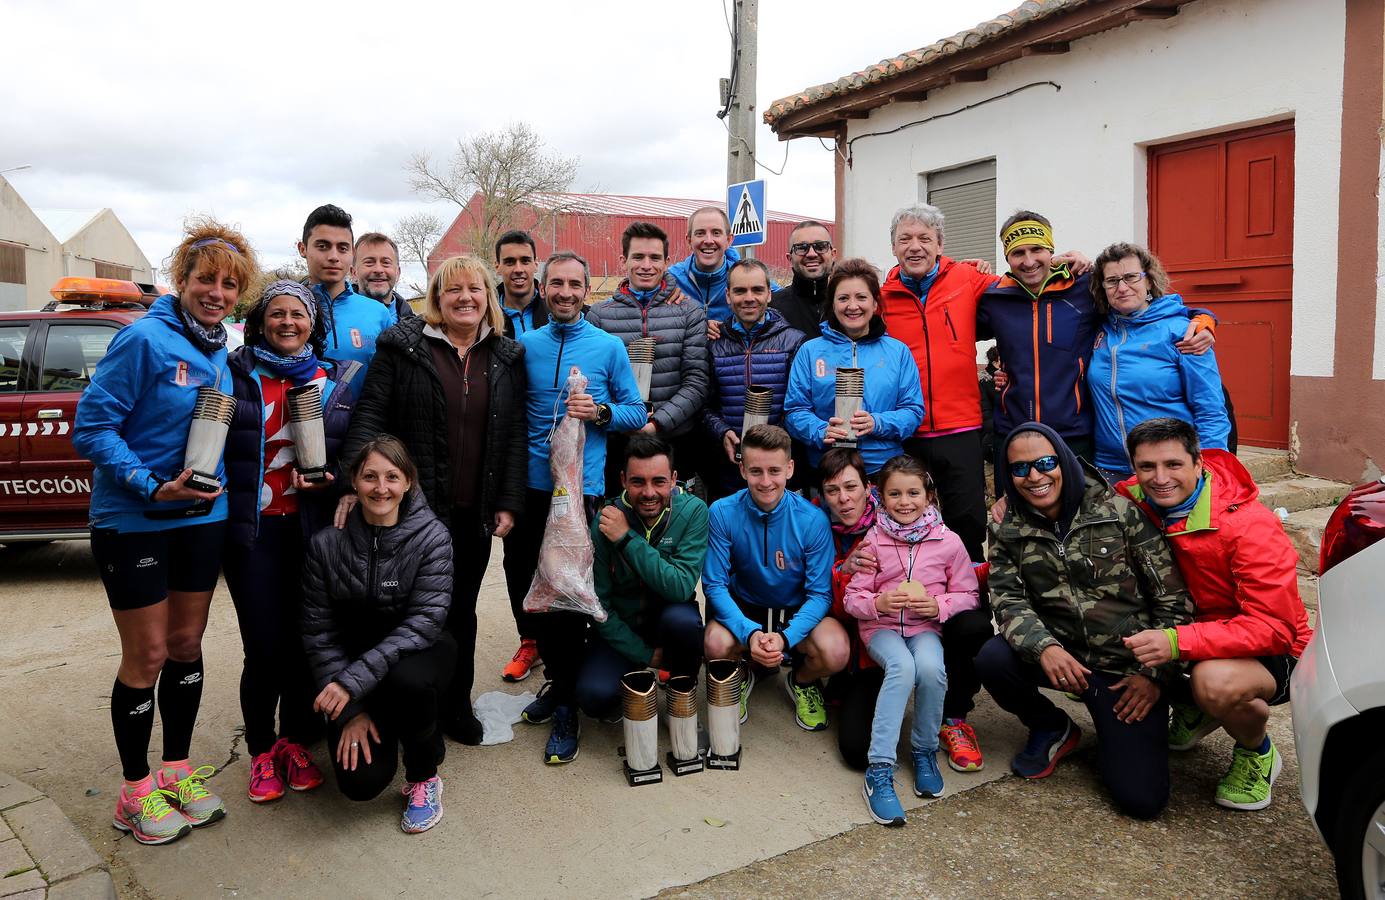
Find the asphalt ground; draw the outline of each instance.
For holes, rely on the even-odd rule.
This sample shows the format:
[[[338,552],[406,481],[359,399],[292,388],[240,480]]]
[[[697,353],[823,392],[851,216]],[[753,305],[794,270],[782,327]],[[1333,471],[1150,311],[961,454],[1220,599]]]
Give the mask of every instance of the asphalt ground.
[[[427,835],[405,836],[396,827],[402,800],[393,789],[370,803],[351,804],[328,786],[261,807],[248,803],[237,689],[241,658],[234,613],[223,586],[217,593],[204,645],[206,687],[192,757],[222,770],[209,784],[227,800],[228,818],[168,847],[142,847],[109,827],[119,771],[110,733],[108,702],[120,648],[87,543],[71,542],[29,549],[0,548],[0,766],[51,796],[109,864],[121,897],[307,897],[443,896],[644,897],[669,889],[695,896],[907,895],[1144,896],[1331,896],[1331,864],[1299,802],[1287,711],[1277,711],[1273,729],[1286,759],[1272,808],[1260,814],[1235,814],[1211,805],[1212,790],[1230,758],[1230,742],[1222,735],[1177,760],[1171,810],[1156,823],[1135,823],[1116,816],[1093,777],[1089,745],[1043,784],[1025,783],[1007,774],[1005,762],[1024,739],[1021,727],[982,696],[973,718],[988,759],[984,773],[947,775],[948,797],[925,806],[904,790],[911,823],[901,830],[871,825],[860,795],[861,776],[840,764],[833,732],[810,734],[796,728],[780,681],[760,684],[753,693],[741,772],[706,772],[632,790],[620,775],[621,728],[585,720],[581,756],[569,766],[549,767],[539,761],[547,728],[517,724],[514,742],[480,749],[450,744],[443,765],[445,819]],[[505,686],[498,673],[516,646],[496,546],[480,597],[476,692],[537,690],[540,678]]]

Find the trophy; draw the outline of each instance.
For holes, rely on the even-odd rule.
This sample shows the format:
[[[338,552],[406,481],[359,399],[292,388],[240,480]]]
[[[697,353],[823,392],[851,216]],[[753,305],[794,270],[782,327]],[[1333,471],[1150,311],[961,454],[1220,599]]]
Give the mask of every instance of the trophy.
[[[186,483],[189,488],[209,493],[217,491],[223,486],[214,473],[221,461],[228,430],[236,407],[236,399],[211,386],[201,386],[198,390],[185,450],[184,469],[191,469],[192,473]]]
[[[753,427],[767,423],[772,408],[773,392],[771,388],[760,386],[752,385],[747,387],[745,396],[743,421],[740,435],[743,439],[745,435]],[[741,450],[738,442],[736,453],[737,463],[741,458]]]
[[[306,482],[324,482],[327,478],[327,464],[321,390],[316,384],[309,384],[287,390],[286,396],[298,472]]]
[[[849,423],[853,415],[862,410],[864,391],[864,368],[837,368],[836,373],[835,416],[847,423],[847,438],[836,442],[834,446],[842,448],[856,448],[858,444],[856,436]]]
[[[703,771],[704,766],[698,744],[697,715],[698,710],[697,681],[695,676],[680,675],[671,677],[668,682],[666,696],[667,722],[672,749],[666,754],[666,760],[675,777]]]
[[[631,787],[662,782],[662,773],[657,754],[658,722],[657,678],[653,672],[642,670],[625,674],[621,680],[621,697],[625,745],[623,770],[628,783]]]
[[[740,738],[740,702],[744,675],[741,664],[737,659],[708,660],[706,667],[707,708],[709,745],[706,761],[707,768],[738,770],[740,766],[741,745]]]
[[[650,404],[650,394],[655,354],[655,340],[651,337],[642,337],[632,340],[627,346],[627,351],[641,397],[647,406]]]

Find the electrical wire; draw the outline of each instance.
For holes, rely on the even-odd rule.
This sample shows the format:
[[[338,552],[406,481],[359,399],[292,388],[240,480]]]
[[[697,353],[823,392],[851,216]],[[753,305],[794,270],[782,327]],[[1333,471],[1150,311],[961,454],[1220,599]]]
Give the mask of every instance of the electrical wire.
[[[779,170],[776,171],[758,160],[758,155],[743,137],[739,136],[734,136],[736,140],[740,142],[749,154],[755,165],[777,176],[782,176],[787,164],[790,147],[793,141],[785,141],[785,152],[784,159]],[[722,123],[727,132],[729,137],[732,135],[728,124],[722,119]]]
[[[1001,100],[1035,87],[1052,86],[1056,92],[1062,90],[1062,86],[1054,81],[1044,80],[1029,83],[1012,89],[1003,93],[969,104],[948,112],[938,114],[902,124],[890,129],[858,135],[847,141],[847,152],[845,156],[848,166],[852,161],[852,147],[856,141],[870,137],[890,135],[909,128],[957,115],[963,112]]]

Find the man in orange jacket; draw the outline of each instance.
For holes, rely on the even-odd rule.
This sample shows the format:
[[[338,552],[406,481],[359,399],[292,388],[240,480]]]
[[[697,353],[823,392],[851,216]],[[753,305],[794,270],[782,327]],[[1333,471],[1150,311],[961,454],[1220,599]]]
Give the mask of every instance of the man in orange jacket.
[[[1195,621],[1175,628],[1144,630],[1124,640],[1142,664],[1153,667],[1175,659],[1191,663],[1192,704],[1174,704],[1169,732],[1170,749],[1186,750],[1221,726],[1236,740],[1230,769],[1217,788],[1216,803],[1232,809],[1255,810],[1270,805],[1272,784],[1283,763],[1266,730],[1270,707],[1289,700],[1290,676],[1312,633],[1298,590],[1295,550],[1274,513],[1257,501],[1258,487],[1236,456],[1220,449],[1201,451],[1194,426],[1175,418],[1154,418],[1131,428],[1126,442],[1136,473],[1116,489],[1136,502],[1165,533],[1195,605]]]

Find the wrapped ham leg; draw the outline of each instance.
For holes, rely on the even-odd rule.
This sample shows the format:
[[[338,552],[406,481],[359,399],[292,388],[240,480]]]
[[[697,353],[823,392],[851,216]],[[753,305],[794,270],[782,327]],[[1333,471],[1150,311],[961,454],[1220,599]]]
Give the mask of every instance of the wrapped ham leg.
[[[570,611],[590,615],[598,622],[606,619],[606,613],[595,594],[592,575],[593,549],[583,507],[583,484],[585,423],[565,414],[554,428],[550,443],[550,466],[554,484],[550,508],[541,545],[537,569],[522,608],[528,612]],[[588,379],[574,366],[567,382],[567,394],[584,393]]]

